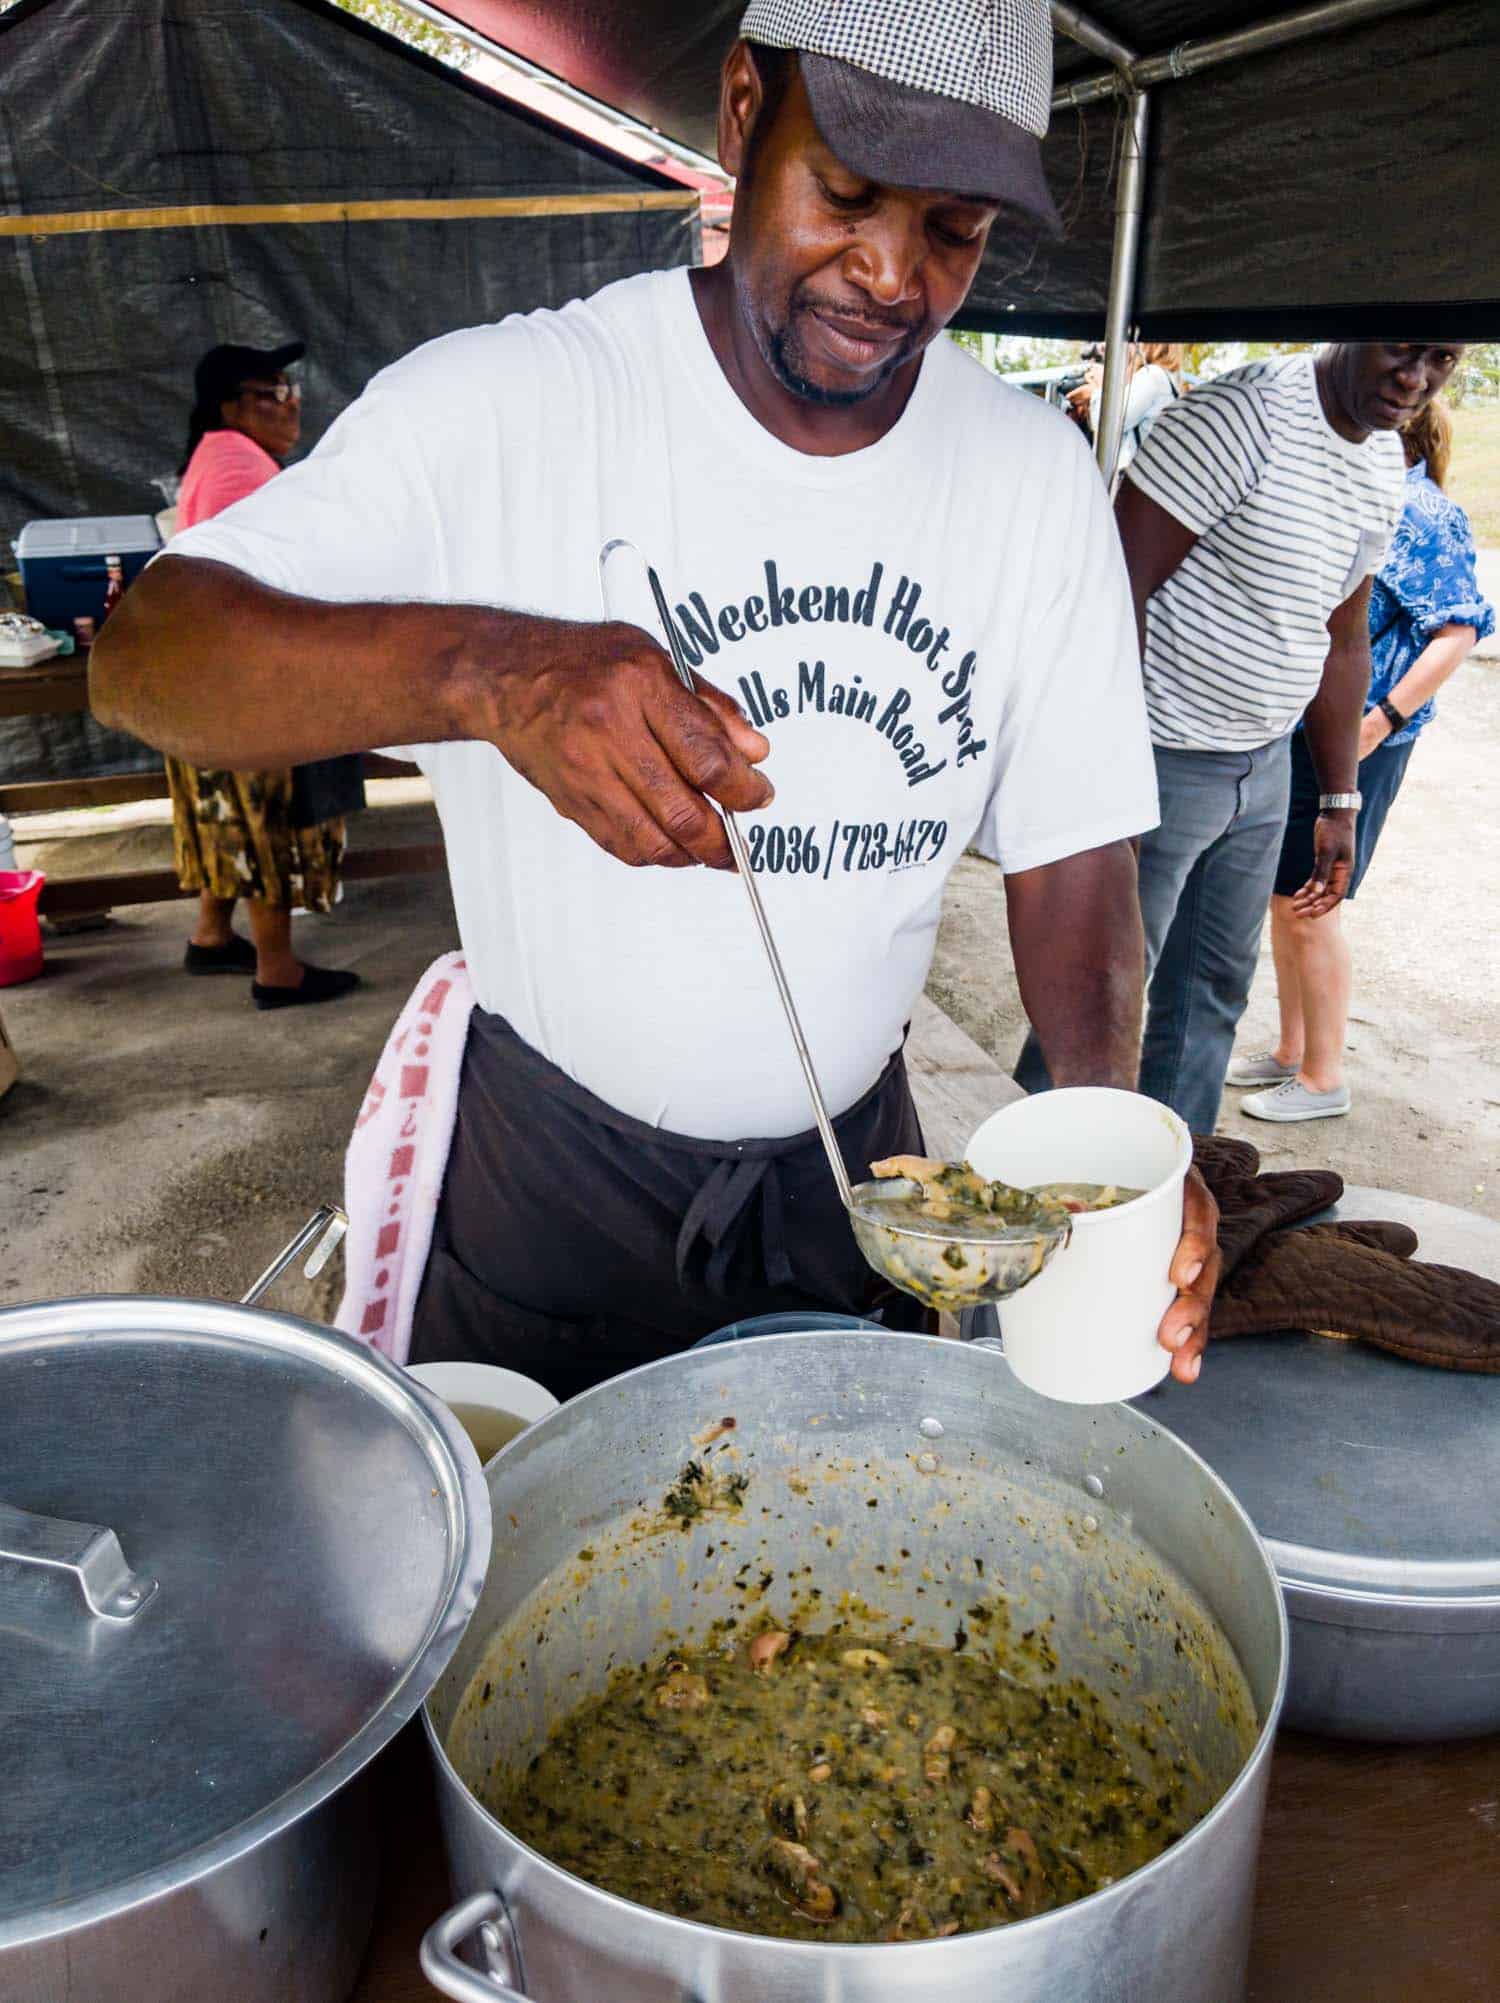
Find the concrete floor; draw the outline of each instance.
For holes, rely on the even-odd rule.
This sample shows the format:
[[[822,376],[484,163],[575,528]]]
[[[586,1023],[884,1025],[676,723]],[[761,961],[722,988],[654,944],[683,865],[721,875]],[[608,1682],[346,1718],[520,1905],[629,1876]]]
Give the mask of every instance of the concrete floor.
[[[351,885],[334,915],[295,920],[298,950],[329,965],[356,967],[367,985],[347,1003],[261,1016],[236,978],[190,981],[179,971],[187,908],[170,904],[120,910],[109,929],[48,940],[46,977],[0,996],[23,1076],[0,1106],[0,1302],[112,1289],[226,1296],[239,1294],[318,1202],[341,1194],[344,1144],[385,1032],[424,966],[457,941],[445,884],[431,877]],[[1252,1139],[1269,1165],[1328,1164],[1356,1182],[1394,1186],[1500,1217],[1500,818],[1500,666],[1471,662],[1448,692],[1441,721],[1420,747],[1366,889],[1347,917],[1357,965],[1350,1068],[1356,1108],[1347,1119],[1282,1129],[1244,1120],[1227,1094],[1222,1129]],[[929,991],[988,1052],[1009,1064],[1023,1031],[1004,939],[1003,897],[997,872],[971,857],[955,872]],[[162,831],[143,810],[122,810],[129,827],[95,816],[85,837],[53,828],[52,867],[65,839],[109,847],[117,868],[157,858]],[[275,1305],[326,1316],[339,1287],[337,1261],[314,1286],[289,1278],[276,1289]],[[1246,1025],[1247,1040],[1263,1047],[1275,1023],[1269,956],[1262,965]],[[431,809],[399,795],[402,840],[427,833]]]
[[[0,998],[23,1073],[0,1109],[0,1303],[91,1291],[144,1291],[231,1297],[243,1291],[319,1202],[342,1197],[342,1151],[388,1026],[426,964],[457,941],[445,880],[429,877],[350,885],[334,915],[294,919],[294,942],[304,957],[359,971],[367,985],[347,1000],[313,1009],[264,1014],[251,1008],[246,980],[230,977],[189,980],[179,968],[188,909],[168,904],[123,909],[107,929],[48,941],[45,978]],[[271,1302],[296,1312],[330,1313],[338,1295],[338,1261],[313,1286],[289,1275]]]

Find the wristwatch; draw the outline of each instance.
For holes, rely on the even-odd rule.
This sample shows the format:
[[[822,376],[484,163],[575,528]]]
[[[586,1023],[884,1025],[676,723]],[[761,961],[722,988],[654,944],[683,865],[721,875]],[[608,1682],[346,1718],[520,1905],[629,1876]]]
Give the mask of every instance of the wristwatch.
[[[1351,810],[1358,811],[1362,805],[1362,794],[1357,791],[1321,794],[1319,798],[1319,813],[1337,810]]]
[[[1404,728],[1410,720],[1408,716],[1403,715],[1388,697],[1382,697],[1376,706],[1389,722],[1393,733]]]

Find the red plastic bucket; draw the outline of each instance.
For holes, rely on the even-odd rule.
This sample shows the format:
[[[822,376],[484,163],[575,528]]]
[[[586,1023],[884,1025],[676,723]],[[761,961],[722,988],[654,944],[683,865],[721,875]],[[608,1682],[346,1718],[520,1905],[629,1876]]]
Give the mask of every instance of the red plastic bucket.
[[[43,951],[38,915],[38,899],[46,877],[41,871],[0,871],[0,986],[15,985],[35,978],[43,972]]]

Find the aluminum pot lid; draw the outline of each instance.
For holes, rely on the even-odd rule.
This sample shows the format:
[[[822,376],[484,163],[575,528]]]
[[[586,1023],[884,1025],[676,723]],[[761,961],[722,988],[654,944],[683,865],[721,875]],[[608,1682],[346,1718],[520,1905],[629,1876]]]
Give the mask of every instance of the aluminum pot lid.
[[[1203,1456],[1239,1498],[1265,1538],[1282,1582],[1345,1602],[1350,1625],[1378,1607],[1384,1624],[1407,1608],[1413,1626],[1469,1625],[1485,1607],[1500,1621],[1500,1378],[1415,1365],[1361,1343],[1287,1333],[1231,1339],[1209,1347],[1200,1382],[1188,1388],[1168,1380],[1141,1401],[1145,1409]],[[1408,1223],[1419,1235],[1418,1259],[1459,1266],[1500,1281],[1500,1224],[1451,1207],[1375,1189],[1352,1188],[1319,1221],[1375,1219]]]
[[[483,1583],[489,1552],[489,1505],[476,1454],[446,1408],[375,1353],[305,1321],[222,1303],[96,1297],[0,1312],[0,1665],[0,1948],[88,1923],[190,1881],[299,1819],[351,1778],[419,1707],[459,1640]]]

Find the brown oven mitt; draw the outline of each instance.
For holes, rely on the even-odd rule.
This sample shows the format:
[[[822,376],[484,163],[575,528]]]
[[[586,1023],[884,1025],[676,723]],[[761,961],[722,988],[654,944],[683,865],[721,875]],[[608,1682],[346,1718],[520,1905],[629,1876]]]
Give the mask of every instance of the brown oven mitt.
[[[1344,1191],[1343,1179],[1334,1172],[1312,1170],[1260,1173],[1258,1151],[1246,1141],[1221,1136],[1194,1136],[1194,1161],[1219,1205],[1218,1243],[1223,1263],[1220,1287],[1268,1234],[1312,1216],[1336,1203]]]
[[[1323,1224],[1268,1234],[1219,1287],[1209,1328],[1212,1338],[1295,1329],[1346,1339],[1359,1338],[1409,1360],[1454,1370],[1500,1374],[1500,1285],[1464,1270],[1412,1260],[1418,1239],[1407,1227],[1389,1222]]]

